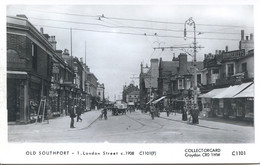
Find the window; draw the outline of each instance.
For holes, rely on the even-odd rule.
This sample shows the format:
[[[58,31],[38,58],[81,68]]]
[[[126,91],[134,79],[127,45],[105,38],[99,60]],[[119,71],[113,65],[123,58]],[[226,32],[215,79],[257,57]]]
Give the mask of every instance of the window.
[[[180,89],[184,89],[184,83],[183,79],[179,79],[178,82],[178,87],[179,91]]]
[[[98,95],[101,96],[101,92],[98,92]]]
[[[201,74],[197,74],[197,83],[201,84]]]
[[[33,42],[32,47],[32,67],[36,72],[37,70],[37,47]]]
[[[227,76],[229,77],[233,75],[234,75],[234,64],[227,64]]]
[[[186,79],[186,89],[190,89],[191,87],[191,80],[190,79]]]
[[[213,69],[212,72],[212,74],[218,74],[219,73],[219,69]]]
[[[245,62],[246,63],[242,63],[242,72],[247,72],[247,63]]]

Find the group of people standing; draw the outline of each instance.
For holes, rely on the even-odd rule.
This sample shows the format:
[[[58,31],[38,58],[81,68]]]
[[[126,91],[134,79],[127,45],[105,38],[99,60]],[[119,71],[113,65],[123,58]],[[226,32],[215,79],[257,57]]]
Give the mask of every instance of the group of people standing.
[[[82,108],[81,110],[80,106],[75,105],[74,108],[72,105],[72,108],[70,110],[70,116],[71,120],[70,124],[70,128],[75,128],[74,123],[74,118],[78,117],[77,118],[77,122],[82,121],[81,115],[82,113]]]
[[[200,106],[200,101],[196,104],[193,97],[186,97],[181,100],[180,99],[179,104],[180,102],[179,107],[181,110],[182,115],[182,119],[183,121],[187,121],[189,123],[195,124],[199,124],[199,120]],[[150,113],[153,120],[154,120],[154,117],[159,117],[160,115],[160,106],[157,106],[153,104],[151,105],[150,106]],[[168,118],[171,112],[171,108],[170,106],[166,106],[164,110],[167,114],[167,116]],[[176,111],[175,112],[176,114]]]
[[[188,121],[188,123],[197,124],[199,124],[199,118],[198,120],[199,112],[199,108],[197,104],[195,103],[193,98],[189,99],[190,98],[184,98],[184,104],[182,110],[182,120],[184,121]]]

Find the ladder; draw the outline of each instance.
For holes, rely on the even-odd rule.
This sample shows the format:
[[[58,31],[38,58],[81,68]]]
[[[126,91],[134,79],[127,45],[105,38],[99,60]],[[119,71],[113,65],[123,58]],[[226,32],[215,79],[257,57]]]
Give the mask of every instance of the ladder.
[[[40,101],[39,108],[38,106],[38,111],[36,121],[37,124],[39,117],[43,117],[40,119],[42,119],[41,123],[42,122],[44,121],[44,117],[46,108],[46,97],[43,97]],[[41,110],[41,107],[43,107],[42,112],[42,114],[40,114]]]

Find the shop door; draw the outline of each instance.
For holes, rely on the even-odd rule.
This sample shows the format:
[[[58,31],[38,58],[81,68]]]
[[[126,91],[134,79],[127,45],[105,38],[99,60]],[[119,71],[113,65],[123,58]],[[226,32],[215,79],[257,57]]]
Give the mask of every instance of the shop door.
[[[20,110],[19,112],[19,109],[18,100],[19,96],[18,92],[17,88],[18,89],[17,85],[16,80],[7,80],[7,101],[8,117],[8,122],[11,122],[16,121],[17,117],[18,118]]]

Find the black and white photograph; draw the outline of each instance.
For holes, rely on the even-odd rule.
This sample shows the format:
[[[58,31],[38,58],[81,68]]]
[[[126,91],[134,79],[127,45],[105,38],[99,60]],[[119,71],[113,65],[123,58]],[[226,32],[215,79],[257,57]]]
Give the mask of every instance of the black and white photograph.
[[[260,161],[253,151],[258,143],[257,138],[257,127],[256,122],[259,114],[255,105],[255,80],[257,63],[255,59],[256,19],[254,1],[247,3],[210,3],[171,3],[152,1],[153,3],[100,3],[80,3],[48,4],[11,3],[5,5],[4,22],[4,44],[0,54],[5,57],[1,83],[4,99],[1,115],[1,134],[6,146],[11,146],[7,151],[8,156],[17,146],[22,147],[15,152],[23,153],[24,162],[29,162],[36,158],[44,159],[42,163],[51,161],[44,158],[53,158],[60,162],[73,157],[85,163],[89,160],[95,163],[172,163],[177,161],[173,158],[178,156],[181,163],[216,162],[225,163],[229,162],[242,163],[255,163]],[[140,161],[142,157],[149,162]],[[139,146],[130,150],[131,146]]]

